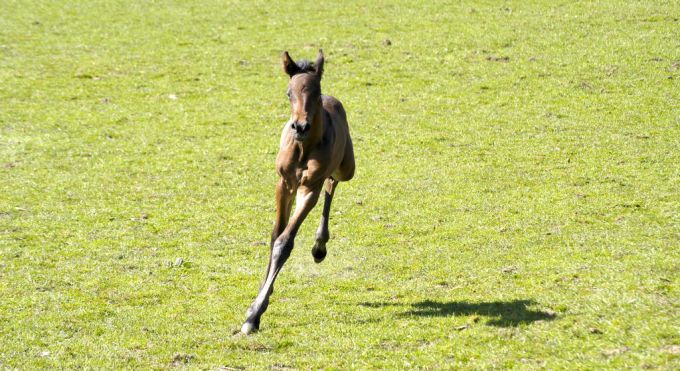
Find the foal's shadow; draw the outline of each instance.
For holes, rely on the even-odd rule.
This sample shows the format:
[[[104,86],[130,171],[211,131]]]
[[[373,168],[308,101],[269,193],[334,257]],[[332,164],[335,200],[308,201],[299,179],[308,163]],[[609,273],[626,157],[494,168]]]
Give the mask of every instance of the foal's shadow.
[[[428,300],[410,304],[410,309],[400,315],[407,316],[436,317],[440,317],[460,315],[478,315],[492,318],[485,323],[488,325],[500,327],[513,327],[522,324],[529,324],[538,321],[548,321],[556,319],[556,314],[551,311],[544,311],[529,309],[528,307],[536,303],[531,300],[524,300],[502,301],[471,303],[466,301],[455,301],[443,302]],[[379,307],[401,305],[396,303],[361,303],[362,306],[373,307]]]

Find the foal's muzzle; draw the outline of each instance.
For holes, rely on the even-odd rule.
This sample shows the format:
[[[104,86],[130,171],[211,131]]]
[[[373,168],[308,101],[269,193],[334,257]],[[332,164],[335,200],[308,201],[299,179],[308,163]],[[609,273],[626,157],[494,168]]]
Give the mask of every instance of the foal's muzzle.
[[[291,122],[291,127],[294,133],[294,136],[296,140],[301,141],[305,139],[309,134],[311,127],[312,126],[308,123],[293,122],[292,124]]]

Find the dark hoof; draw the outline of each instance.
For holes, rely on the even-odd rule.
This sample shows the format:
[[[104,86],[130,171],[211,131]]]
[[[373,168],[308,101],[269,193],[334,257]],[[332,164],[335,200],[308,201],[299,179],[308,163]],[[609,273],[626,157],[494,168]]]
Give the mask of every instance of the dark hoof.
[[[312,255],[314,258],[314,262],[318,263],[322,262],[325,258],[327,253],[325,246],[321,246],[317,243],[313,248],[312,251]]]

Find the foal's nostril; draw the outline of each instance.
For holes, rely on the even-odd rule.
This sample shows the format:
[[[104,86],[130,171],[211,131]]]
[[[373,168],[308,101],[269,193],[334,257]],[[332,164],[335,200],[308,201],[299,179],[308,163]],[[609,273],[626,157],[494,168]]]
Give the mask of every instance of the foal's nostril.
[[[304,123],[297,123],[296,127],[296,131],[300,133],[303,133],[309,130],[310,126],[312,126],[307,123],[303,122]]]
[[[310,128],[312,126],[306,123],[294,122],[291,124],[291,128],[297,132],[297,133],[301,134],[307,132]]]

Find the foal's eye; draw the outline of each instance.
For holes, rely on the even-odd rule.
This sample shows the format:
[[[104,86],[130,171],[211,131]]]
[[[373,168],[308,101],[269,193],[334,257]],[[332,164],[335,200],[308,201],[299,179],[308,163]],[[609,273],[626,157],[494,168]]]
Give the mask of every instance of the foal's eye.
[[[287,91],[286,94],[289,99],[291,98],[291,92],[289,91]]]

